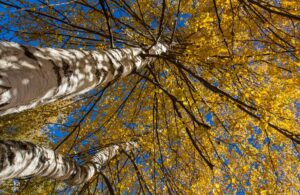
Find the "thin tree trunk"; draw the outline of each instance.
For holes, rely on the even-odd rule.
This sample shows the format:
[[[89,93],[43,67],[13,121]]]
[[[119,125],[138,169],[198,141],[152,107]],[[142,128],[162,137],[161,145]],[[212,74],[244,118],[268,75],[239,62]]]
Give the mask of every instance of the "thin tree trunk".
[[[78,165],[73,159],[65,157],[63,155],[55,153],[53,150],[38,146],[28,142],[16,141],[0,141],[0,181],[3,180],[15,178],[29,177],[45,177],[56,180],[63,181],[71,185],[81,184],[87,182],[97,173],[99,173],[108,162],[117,155],[120,154],[121,150],[127,151],[135,147],[135,142],[130,142],[117,145],[113,145],[105,148],[93,156],[91,160],[82,165]]]
[[[123,77],[135,71],[140,69],[153,60],[153,58],[142,58],[141,54],[146,53],[140,48],[113,49],[104,51],[90,51],[70,49],[59,49],[31,47],[9,42],[0,42],[0,116],[25,110],[40,105],[52,102],[56,100],[73,97],[84,93],[100,84],[104,84],[120,77]],[[166,51],[166,47],[162,44],[158,43],[149,50],[149,54],[159,54]]]

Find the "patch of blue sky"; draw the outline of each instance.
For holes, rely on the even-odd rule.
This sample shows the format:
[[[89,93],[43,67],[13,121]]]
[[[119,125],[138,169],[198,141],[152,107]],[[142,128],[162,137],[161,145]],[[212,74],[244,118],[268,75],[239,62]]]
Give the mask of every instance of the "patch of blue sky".
[[[149,159],[149,155],[146,153],[144,153],[139,156],[136,156],[134,160],[134,162],[138,165],[143,165],[143,166],[142,170],[146,172],[147,171],[151,168],[148,166],[144,166],[147,165],[146,162],[147,159]]]
[[[265,145],[270,143],[271,141],[271,139],[267,137],[265,137],[263,141],[264,146]]]
[[[213,86],[218,87],[219,86],[219,82],[216,80],[214,80],[212,84]]]
[[[104,190],[105,188],[106,187],[104,182],[98,182],[97,187],[98,190],[103,192],[103,188]]]
[[[264,45],[259,41],[252,41],[254,49],[258,51],[262,50],[264,47]]]
[[[222,160],[222,164],[226,166],[228,166],[230,162],[231,161],[224,156],[225,155],[219,154],[219,156],[220,156]]]
[[[81,164],[79,165],[84,164],[84,160],[82,159],[78,156],[73,156],[72,158],[75,162],[76,160],[76,163]],[[74,151],[78,151],[78,147],[77,149]]]
[[[18,31],[19,29],[18,27],[12,26],[8,26],[8,24],[12,22],[10,22],[11,18],[4,16],[2,17],[0,16],[1,17],[0,22],[0,40],[2,40],[14,42],[21,44],[24,44],[34,46],[38,46],[40,45],[40,41],[36,40],[32,41],[25,41],[16,36],[15,35],[14,31]],[[9,30],[2,28],[1,27],[1,26],[5,26],[8,27]],[[0,11],[1,13],[1,9]]]
[[[260,165],[258,162],[253,162],[250,166],[251,171],[253,169],[258,169]]]
[[[164,161],[164,156],[162,155],[163,156],[159,156],[156,161],[158,164],[162,164]]]
[[[300,102],[296,101],[295,100],[294,104],[296,108],[296,116],[297,118],[300,117]]]
[[[0,28],[2,31],[0,34],[0,39],[5,40],[16,42],[20,44],[24,44],[34,46],[39,46],[41,42],[38,40],[29,41],[25,41],[16,36],[15,36],[13,31],[19,31],[21,27],[19,27],[11,25],[9,24],[13,23],[9,21],[13,19],[9,17],[10,12],[11,13],[16,14],[21,13],[19,14],[25,13],[25,10],[21,10],[1,4],[0,7],[0,12],[4,17],[1,18],[0,22],[0,26],[4,26],[8,27],[11,31],[4,33],[2,29]],[[43,5],[40,1],[36,0],[26,0],[26,4],[16,1],[8,2],[10,3],[17,6],[28,9],[31,8],[36,8],[39,10],[46,9],[48,8],[42,8],[41,6]],[[59,3],[51,1],[47,2],[50,4],[54,4],[56,6],[54,7],[60,6],[60,9],[66,8],[66,3],[68,3],[68,1],[61,2]],[[66,14],[70,14],[70,12],[66,12]]]
[[[64,125],[68,126],[72,126],[75,122],[79,120],[75,113],[78,113],[75,111],[72,113],[70,113],[72,114],[66,117],[66,122],[65,120]]]
[[[115,28],[111,30],[113,30],[113,33],[120,34],[118,33],[122,33],[124,32],[120,29]]]
[[[251,185],[250,180],[251,179],[247,180],[245,184],[246,184],[246,186],[250,187]]]
[[[275,6],[280,7],[278,6],[283,6],[281,4],[281,0],[275,0],[273,1]]]
[[[100,104],[103,102],[101,101],[97,103],[100,105],[102,105],[103,108],[106,109],[110,106],[107,104]],[[85,105],[81,106],[84,107],[84,106]]]
[[[257,139],[256,139],[254,135],[250,135],[252,136],[248,139],[248,143],[252,146],[258,150],[262,149],[261,148],[261,145]]]
[[[191,18],[192,14],[188,13],[180,13],[178,17],[178,19],[176,27],[178,29],[185,27],[188,20]]]
[[[95,121],[97,116],[98,116],[99,112],[99,108],[96,107],[92,109],[94,110],[92,111],[89,118],[90,122],[91,122]],[[101,116],[105,116],[106,114],[106,112],[101,112]]]
[[[125,128],[133,130],[134,129],[137,127],[137,124],[132,122],[124,122],[123,125]]]
[[[256,135],[261,135],[262,133],[261,129],[257,126],[253,126],[254,132]]]
[[[207,113],[205,116],[205,120],[209,125],[214,126],[215,124],[213,120],[213,113],[211,112]]]
[[[90,147],[87,151],[88,155],[93,156],[99,151],[94,147]]]
[[[87,140],[83,140],[81,143],[82,146],[85,146],[89,144],[89,141]]]
[[[139,88],[143,90],[144,89],[146,89],[147,85],[146,81],[147,80],[143,79],[140,81],[140,84]]]
[[[228,174],[224,176],[225,181],[228,182],[230,178],[230,176]]]
[[[153,17],[150,23],[150,27],[153,29],[154,29],[158,28],[159,24],[156,17]]]
[[[17,10],[16,8],[11,7],[1,4],[0,7],[0,11],[4,11],[13,12]],[[12,5],[21,6],[27,8],[31,8],[30,5],[26,4],[24,4],[20,1],[13,1],[9,2],[6,2],[12,4]],[[39,0],[28,0],[25,2],[33,3],[37,6],[41,6],[42,4],[43,3],[39,2]]]
[[[230,184],[227,184],[225,190],[228,191],[233,191],[232,183],[228,183]]]
[[[236,195],[245,195],[245,190],[240,184],[237,190]]]
[[[168,72],[167,70],[163,70],[165,71],[161,71],[159,74],[159,77],[165,79],[167,78]]]
[[[52,143],[56,144],[64,138],[62,137],[64,137],[68,135],[68,132],[67,132],[63,130],[61,125],[57,124],[50,124],[52,125],[48,125],[49,133],[49,139]]]
[[[98,88],[92,89],[86,93],[86,95],[91,96],[95,96],[99,97],[99,96],[103,95],[104,91],[103,93],[103,88],[102,87]]]
[[[247,173],[242,175],[242,180],[246,182],[245,183],[247,187],[251,186],[250,179],[250,175]]]
[[[235,152],[241,156],[244,154],[242,152],[236,143],[229,143],[228,147],[228,151],[231,152],[232,152],[233,148],[235,151]]]
[[[64,125],[69,126],[71,126],[78,123],[84,115],[84,113],[86,113],[91,109],[92,109],[90,113],[89,119],[90,121],[94,121],[99,113],[100,108],[96,105],[92,108],[94,101],[93,101],[87,105],[84,104],[84,100],[83,103],[83,105],[78,109],[75,110],[71,112],[71,114],[67,116],[65,121],[64,124]],[[55,144],[59,142],[61,140],[66,136],[68,135],[68,132],[66,131],[64,126],[57,124],[50,124],[52,125],[48,125],[49,133],[49,139]],[[95,94],[96,96],[100,95],[100,93],[96,93],[95,89],[94,91],[89,92],[90,94],[88,95]],[[101,114],[102,116],[106,114],[105,112],[101,112]],[[84,144],[86,143],[81,143]]]
[[[130,15],[130,14],[123,9],[121,8],[114,8],[112,14],[115,18],[132,17]]]
[[[275,144],[271,144],[270,149],[273,151],[278,151],[278,152],[282,151],[282,150],[284,146],[282,146],[278,144],[277,145]]]
[[[86,137],[87,138],[85,139],[90,141],[91,139],[95,140],[96,143],[98,141],[96,136],[95,136],[93,132],[88,132],[90,133],[87,133]],[[99,127],[101,128],[98,127],[93,130],[95,130],[103,132],[106,132],[106,128],[104,127]]]
[[[296,156],[299,161],[300,159],[300,153],[298,152],[297,151],[297,150],[293,148],[293,155]]]
[[[114,46],[115,48],[119,48],[120,50],[120,48],[124,48],[124,44],[119,42],[114,42]],[[109,39],[107,39],[107,42],[109,42]]]

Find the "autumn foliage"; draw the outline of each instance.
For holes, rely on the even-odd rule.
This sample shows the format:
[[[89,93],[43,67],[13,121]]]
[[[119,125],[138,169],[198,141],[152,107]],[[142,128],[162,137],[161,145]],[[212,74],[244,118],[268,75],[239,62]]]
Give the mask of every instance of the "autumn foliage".
[[[118,194],[130,193],[143,194],[231,194],[236,193],[263,194],[300,193],[300,168],[299,163],[300,125],[299,121],[300,111],[300,5],[298,0],[223,0],[176,0],[143,0],[129,1],[125,0],[97,1],[80,0],[61,5],[57,1],[34,3],[32,1],[0,2],[7,10],[7,15],[1,16],[7,21],[2,30],[3,37],[13,36],[15,40],[46,46],[69,48],[81,48],[92,50],[133,46],[146,49],[158,42],[169,45],[168,52],[160,55],[147,55],[143,57],[156,57],[155,61],[143,70],[122,79],[97,88],[83,97],[77,97],[72,104],[74,111],[70,111],[57,121],[55,117],[59,115],[58,103],[54,104],[55,111],[47,115],[52,121],[47,127],[53,139],[53,148],[80,161],[90,158],[94,151],[108,144],[133,140],[138,142],[138,147],[130,153],[125,153],[112,161],[104,171],[105,177],[100,174],[90,182],[71,190],[109,193],[112,188]],[[18,126],[12,116],[10,124],[0,118],[0,123],[3,127]],[[33,117],[39,113],[34,111],[19,114]],[[46,184],[51,190],[54,184]],[[60,132],[61,137],[51,131]],[[60,187],[55,190],[69,189]]]

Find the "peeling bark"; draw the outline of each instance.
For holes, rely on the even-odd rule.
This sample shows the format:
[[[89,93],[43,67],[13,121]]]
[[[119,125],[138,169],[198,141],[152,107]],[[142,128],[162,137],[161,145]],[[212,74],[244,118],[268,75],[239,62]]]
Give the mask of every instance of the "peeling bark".
[[[125,143],[118,145],[113,145],[105,148],[93,156],[91,160],[82,165],[78,165],[73,159],[65,157],[63,155],[56,153],[52,150],[28,142],[16,141],[0,141],[0,181],[3,180],[15,178],[29,177],[44,177],[60,181],[64,181],[70,185],[78,185],[87,182],[95,175],[100,172],[111,159],[120,154],[121,150],[128,151],[134,147],[136,143],[132,142]]]
[[[146,53],[140,48],[113,49],[104,51],[90,51],[70,49],[60,49],[32,47],[26,46],[11,42],[0,42],[0,116],[17,112],[55,101],[55,100],[69,98],[82,94],[101,84],[105,84],[117,78],[126,76],[135,71],[140,69],[153,60],[153,58],[142,58],[141,55]],[[149,50],[149,54],[160,54],[166,51],[166,47],[162,44],[158,43]]]

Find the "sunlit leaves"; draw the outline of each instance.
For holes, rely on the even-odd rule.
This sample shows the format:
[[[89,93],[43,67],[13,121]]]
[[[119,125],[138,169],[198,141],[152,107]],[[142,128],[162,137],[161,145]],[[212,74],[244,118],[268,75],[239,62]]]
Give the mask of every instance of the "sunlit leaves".
[[[134,74],[111,85],[89,114],[85,115],[97,97],[97,92],[91,98],[75,103],[76,110],[69,118],[65,118],[63,125],[55,127],[65,134],[73,132],[70,137],[57,149],[84,160],[93,154],[85,151],[111,143],[122,142],[132,139],[138,140],[139,145],[137,149],[128,155],[122,155],[109,164],[105,172],[117,193],[147,193],[147,190],[163,193],[218,194],[223,193],[232,194],[240,192],[267,194],[294,193],[300,190],[299,181],[299,147],[294,140],[299,140],[299,108],[296,103],[300,101],[299,59],[300,43],[299,3],[295,0],[270,1],[240,0],[230,0],[222,1],[204,0],[199,1],[187,0],[176,1],[166,0],[165,16],[163,20],[163,29],[159,29],[161,19],[162,1],[143,0],[131,1],[114,1],[105,1],[110,9],[109,13],[113,38],[118,48],[128,45],[147,47],[157,41],[170,44],[169,53],[159,59],[139,73]],[[48,16],[42,16],[37,13],[38,9],[31,8],[32,15],[19,12],[10,15],[15,19],[26,16],[22,22],[13,21],[20,29],[15,35],[26,40],[40,40],[42,45],[95,49],[110,48],[110,35],[103,11],[99,5],[92,1],[78,1],[73,6],[47,8],[40,10]],[[100,178],[98,191],[107,189]],[[211,171],[204,159],[215,165]],[[96,187],[96,177],[90,186]],[[190,130],[191,136],[188,136],[186,129]],[[20,120],[16,119],[13,123],[18,124]],[[162,35],[156,40],[160,30]],[[30,7],[32,3],[24,2]]]

